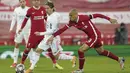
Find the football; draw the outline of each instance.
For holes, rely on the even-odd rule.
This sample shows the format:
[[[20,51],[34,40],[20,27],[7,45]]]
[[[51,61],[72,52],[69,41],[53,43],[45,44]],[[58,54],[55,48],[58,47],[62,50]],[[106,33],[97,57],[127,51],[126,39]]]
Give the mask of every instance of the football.
[[[24,73],[25,69],[25,66],[23,64],[19,64],[17,65],[15,71],[16,69],[16,73]]]

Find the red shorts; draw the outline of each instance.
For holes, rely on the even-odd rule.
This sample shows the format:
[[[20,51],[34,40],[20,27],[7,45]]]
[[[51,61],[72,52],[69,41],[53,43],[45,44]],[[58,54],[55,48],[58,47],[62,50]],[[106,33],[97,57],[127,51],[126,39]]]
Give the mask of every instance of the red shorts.
[[[100,38],[95,39],[97,38],[89,38],[88,42],[87,40],[86,43],[90,48],[97,48],[102,46],[103,44],[102,43],[102,39]]]
[[[30,35],[29,38],[28,42],[26,46],[28,48],[36,48],[41,41],[43,40],[44,36],[42,36]]]

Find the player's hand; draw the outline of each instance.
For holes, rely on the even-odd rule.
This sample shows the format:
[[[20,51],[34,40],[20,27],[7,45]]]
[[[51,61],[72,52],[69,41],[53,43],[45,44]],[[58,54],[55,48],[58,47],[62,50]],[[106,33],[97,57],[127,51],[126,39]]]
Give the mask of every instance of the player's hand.
[[[52,43],[54,36],[52,35],[47,41],[47,45],[53,44]]]
[[[34,34],[38,36],[40,36],[40,32],[35,32]]]
[[[110,22],[113,24],[118,24],[117,20],[115,19],[110,19]]]
[[[21,28],[18,32],[18,34],[20,34],[22,30]]]

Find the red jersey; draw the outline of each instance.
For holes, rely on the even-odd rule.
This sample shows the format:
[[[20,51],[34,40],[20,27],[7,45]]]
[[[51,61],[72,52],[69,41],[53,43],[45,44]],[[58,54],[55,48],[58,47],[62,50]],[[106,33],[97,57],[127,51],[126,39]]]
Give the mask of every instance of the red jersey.
[[[95,14],[91,15],[87,16],[89,15],[78,15],[78,17],[77,22],[75,22],[69,21],[69,24],[66,25],[62,28],[53,34],[54,36],[54,37],[62,33],[70,27],[73,26],[78,29],[82,31],[88,35],[89,40],[85,42],[90,48],[94,47],[95,48],[102,46],[101,39],[101,33],[95,26],[92,22],[91,19],[93,18],[97,18],[98,17],[103,18],[109,20],[110,20],[110,18],[101,14]]]
[[[25,27],[23,26],[25,26],[28,19],[29,17],[31,20],[31,30],[30,34],[35,34],[33,33],[37,31],[40,32],[44,32],[45,30],[45,25],[44,21],[46,20],[47,16],[46,12],[44,7],[40,6],[42,7],[36,9],[35,7],[30,7],[32,8],[28,9],[26,16],[26,17],[23,22],[21,29]]]
[[[78,15],[78,17],[77,22],[75,22],[69,21],[69,24],[66,25],[62,28],[53,34],[55,36],[59,35],[60,34],[66,30],[70,27],[73,26],[80,30],[84,32],[88,35],[89,38],[97,37],[101,37],[101,33],[95,26],[92,22],[91,19],[93,18],[97,18],[98,17],[103,18],[109,20],[110,20],[110,18],[101,14],[95,14],[91,15],[87,16],[89,15]]]

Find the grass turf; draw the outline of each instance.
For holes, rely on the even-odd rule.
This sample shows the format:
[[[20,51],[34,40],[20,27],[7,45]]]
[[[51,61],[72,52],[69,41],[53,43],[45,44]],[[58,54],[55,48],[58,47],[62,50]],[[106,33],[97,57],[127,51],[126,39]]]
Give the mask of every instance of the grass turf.
[[[130,46],[128,45],[114,45],[112,46],[104,46],[104,48],[110,51],[119,56],[124,56],[126,59],[125,68],[124,70],[120,70],[119,64],[115,61],[105,57],[101,56],[100,56],[96,53],[94,49],[90,49],[89,51],[85,53],[86,57],[86,61],[84,69],[84,73],[130,73]],[[62,60],[58,61],[59,64],[64,67],[64,70],[58,70],[52,67],[52,63],[51,60],[43,57],[41,57],[37,65],[39,67],[35,68],[34,73],[72,73],[70,72],[76,69],[78,69],[78,62],[77,60],[77,64],[76,68],[71,68],[71,62],[69,61],[64,61]],[[11,63],[12,65],[13,60],[9,58],[8,59],[2,60],[0,58],[0,73],[15,73],[15,70],[12,68],[10,68]],[[75,55],[77,55],[77,51],[79,47],[80,46],[63,46],[64,50],[70,51],[74,51],[75,53]],[[0,53],[4,51],[10,50],[13,51],[13,46],[0,46]],[[27,61],[25,65],[26,66],[26,70],[29,66],[29,62]],[[21,46],[22,50],[24,49],[24,46]]]
[[[119,63],[115,61],[105,57],[97,56],[88,56],[90,57],[86,57],[86,61],[84,69],[84,73],[130,73],[130,57],[125,57],[126,59],[125,65],[125,69],[123,70],[120,69],[119,64]],[[39,62],[38,62],[37,66],[34,71],[34,73],[72,73],[70,72],[76,69],[78,69],[78,62],[77,60],[77,64],[76,68],[72,68],[71,66],[71,62],[67,60],[66,61],[64,60],[59,60],[58,63],[65,68],[63,69],[65,70],[59,70],[52,67],[52,61],[51,63],[50,59],[44,58],[40,58]],[[14,68],[10,68],[11,63],[12,65],[12,61],[11,59],[7,59],[5,60],[0,60],[0,73],[15,73],[15,72]],[[29,63],[27,59],[26,65],[25,63],[26,69],[29,67]]]

